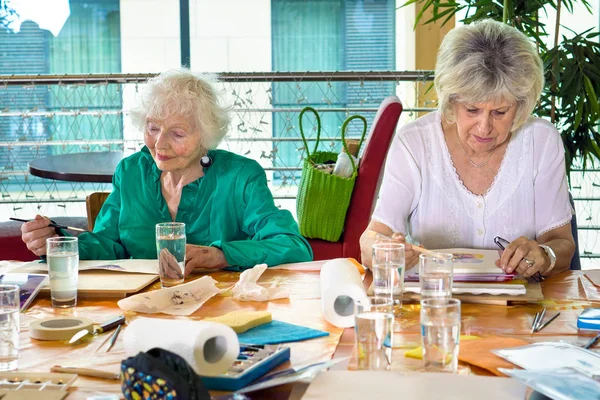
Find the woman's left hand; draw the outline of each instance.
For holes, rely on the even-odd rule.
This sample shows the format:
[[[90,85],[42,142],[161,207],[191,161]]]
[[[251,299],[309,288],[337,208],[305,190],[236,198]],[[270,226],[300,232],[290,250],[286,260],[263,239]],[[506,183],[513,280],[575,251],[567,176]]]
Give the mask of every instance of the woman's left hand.
[[[185,276],[187,277],[193,270],[212,269],[221,269],[227,267],[228,265],[227,261],[223,252],[218,247],[193,245],[187,244],[186,247],[186,255]]]
[[[526,278],[530,277],[539,272],[543,273],[549,265],[549,261],[544,251],[535,240],[531,240],[523,236],[521,236],[510,243],[502,253],[501,258],[495,263],[506,273],[511,273],[515,272],[520,275]]]

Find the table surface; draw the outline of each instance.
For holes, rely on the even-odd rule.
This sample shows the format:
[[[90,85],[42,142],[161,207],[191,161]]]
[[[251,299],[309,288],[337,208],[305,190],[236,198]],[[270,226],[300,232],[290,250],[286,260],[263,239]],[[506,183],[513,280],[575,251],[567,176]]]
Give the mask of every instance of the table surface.
[[[90,182],[111,183],[117,165],[123,157],[123,151],[109,151],[105,152],[97,152],[75,153],[56,155],[32,160],[29,164],[29,170],[32,175],[44,178],[64,181],[81,182]]]
[[[586,343],[593,334],[578,335],[576,324],[577,317],[583,308],[593,305],[593,301],[600,301],[600,291],[579,271],[569,271],[547,280],[542,284],[545,300],[539,303],[506,306],[475,304],[462,304],[461,334],[485,336],[494,335],[516,337],[531,341],[554,340],[563,339],[579,344]],[[260,283],[268,286],[274,284],[290,288],[291,292],[290,298],[267,302],[239,302],[230,297],[214,297],[188,318],[198,320],[210,316],[217,316],[236,309],[270,310],[274,319],[329,331],[329,336],[302,342],[288,344],[291,348],[291,364],[297,366],[340,357],[353,356],[354,332],[352,328],[344,330],[329,324],[321,317],[319,272],[312,272],[288,270],[267,270],[260,279]],[[37,298],[29,310],[22,314],[20,344],[19,371],[48,372],[52,365],[65,365],[100,369],[117,373],[122,359],[126,357],[122,343],[119,339],[110,353],[94,352],[104,337],[100,335],[78,345],[70,346],[63,342],[46,342],[30,339],[28,333],[28,325],[32,320],[55,316],[83,316],[100,323],[121,312],[114,300],[81,300],[76,308],[63,310],[53,309],[48,298]],[[419,307],[417,303],[403,305],[403,314],[395,326],[395,344],[399,340],[408,345],[419,346]],[[119,384],[99,379],[79,377],[71,389],[68,399],[84,399],[88,396],[102,394],[121,394]],[[532,336],[530,332],[532,317],[545,306],[550,314],[560,309],[561,315],[542,331]],[[393,370],[419,369],[421,361],[404,357],[403,351],[394,350]],[[264,391],[251,398],[288,398],[294,387],[289,385]],[[219,282],[219,287],[229,287],[239,279],[239,273],[222,271],[210,274]],[[352,368],[352,361],[338,364],[334,369]],[[129,312],[125,316],[130,321],[142,315]],[[471,372],[483,375],[487,372],[472,367]],[[178,318],[157,314],[150,317],[163,318]],[[159,284],[155,283],[148,290],[157,289]]]

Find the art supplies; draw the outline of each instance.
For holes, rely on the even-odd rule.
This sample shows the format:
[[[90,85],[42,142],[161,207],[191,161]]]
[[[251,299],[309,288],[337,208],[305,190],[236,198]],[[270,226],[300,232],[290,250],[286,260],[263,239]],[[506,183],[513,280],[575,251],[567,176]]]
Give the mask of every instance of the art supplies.
[[[581,313],[577,319],[577,328],[585,330],[600,330],[600,309],[596,308],[588,308],[581,312]]]
[[[231,366],[222,375],[207,377],[203,375],[202,380],[208,390],[218,390],[235,391],[245,387],[249,384],[255,381],[277,366],[290,359],[290,347],[275,345],[271,346],[247,345],[240,345],[239,354],[237,358]]]
[[[330,335],[324,331],[319,330],[275,320],[263,325],[261,325],[238,335],[239,341],[243,343],[264,344],[273,344],[293,342],[311,339]]]
[[[87,318],[75,317],[52,317],[31,322],[29,328],[29,334],[31,338],[42,340],[69,340],[73,335],[84,329],[92,330],[93,322]]]
[[[87,368],[74,367],[68,366],[61,366],[57,365],[50,368],[51,372],[60,373],[66,373],[75,374],[83,376],[93,377],[98,378],[112,380],[119,380],[119,374],[105,371]]]
[[[46,373],[24,372],[0,372],[0,388],[10,391],[19,391],[29,389],[46,393],[49,397],[52,392],[63,392],[67,395],[67,390],[75,380],[77,376],[71,373],[67,374],[61,373]]]
[[[124,335],[124,346],[127,354],[133,356],[140,352],[145,352],[155,347],[161,348],[172,352],[183,358],[199,375],[214,376],[224,373],[233,364],[239,353],[239,343],[237,335],[230,327],[218,323],[201,321],[137,318],[126,328]]]
[[[354,304],[357,300],[366,296],[366,294],[361,276],[358,269],[352,262],[347,259],[334,259],[324,264],[321,270],[320,276],[321,280],[321,306],[323,317],[330,323],[341,328],[346,328],[354,326]]]
[[[592,378],[586,376],[571,368],[560,368],[553,370],[535,370],[501,369],[502,372],[520,381],[529,386],[536,391],[548,397],[547,398],[558,400],[583,400],[596,399],[600,398],[600,383]]]
[[[54,223],[51,223],[47,225],[50,227],[61,229],[66,229],[81,232],[86,232],[86,230],[79,228],[67,226],[62,225]],[[21,222],[29,222],[34,220],[32,220],[20,219],[11,217],[10,220]]]
[[[19,286],[20,306],[20,312],[26,310],[29,305],[41,289],[47,282],[47,275],[22,273],[9,273],[0,275],[0,284],[10,284]]]

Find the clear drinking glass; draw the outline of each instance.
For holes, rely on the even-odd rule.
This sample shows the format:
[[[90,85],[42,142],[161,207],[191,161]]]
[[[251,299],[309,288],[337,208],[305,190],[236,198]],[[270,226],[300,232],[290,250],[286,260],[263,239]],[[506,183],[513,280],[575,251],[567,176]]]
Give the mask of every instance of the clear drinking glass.
[[[79,262],[78,241],[77,237],[55,237],[47,239],[46,245],[47,247],[46,255],[48,267],[52,302],[53,307],[65,308],[76,306],[77,302],[78,268]]]
[[[355,302],[355,332],[358,362],[358,369],[367,370],[389,370],[391,365],[393,334],[393,325],[394,317],[392,311],[393,307],[392,300],[388,297],[382,297],[370,296],[361,299]]]
[[[458,366],[459,341],[461,313],[460,303],[459,299],[437,298],[421,299],[421,329],[424,367],[427,371],[444,372],[449,372],[456,373]]]
[[[157,254],[159,265],[159,274],[162,287],[171,287],[180,284],[184,282],[185,263],[186,251],[186,241],[185,224],[176,222],[169,222],[165,223],[160,223],[156,225],[156,240]]]
[[[19,287],[15,285],[0,285],[0,371],[9,371],[17,369],[18,365],[19,337],[19,322],[20,302]]]
[[[389,297],[393,302],[393,312],[396,317],[400,315],[402,304],[402,300],[404,284],[405,256],[405,249],[403,244],[389,241],[390,242],[379,242],[372,245],[372,251],[373,293],[379,297]]]
[[[449,253],[422,253],[419,257],[419,269],[420,291],[421,299],[432,298],[452,298],[453,272],[453,255]]]

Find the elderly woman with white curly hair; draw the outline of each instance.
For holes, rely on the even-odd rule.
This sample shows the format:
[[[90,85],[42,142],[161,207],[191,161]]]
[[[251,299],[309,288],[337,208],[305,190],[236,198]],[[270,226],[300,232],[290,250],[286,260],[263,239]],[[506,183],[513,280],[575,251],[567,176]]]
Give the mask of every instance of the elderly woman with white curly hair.
[[[572,210],[568,195],[563,144],[560,135],[550,122],[529,116],[539,99],[544,82],[542,62],[535,48],[525,35],[505,24],[489,20],[455,28],[445,37],[438,53],[434,84],[439,100],[439,110],[422,117],[400,129],[389,150],[378,201],[367,230],[361,237],[362,260],[370,266],[371,247],[378,233],[391,236],[406,244],[406,266],[416,265],[418,252],[404,240],[406,236],[430,249],[455,248],[497,249],[493,238],[500,236],[510,242],[497,262],[498,266],[507,273],[515,271],[525,277],[554,274],[569,268],[575,247],[571,231]]]
[[[276,208],[267,183],[265,172],[257,162],[224,150],[214,150],[227,132],[229,121],[226,109],[220,105],[216,91],[208,78],[198,76],[186,70],[164,72],[148,82],[143,91],[138,105],[132,112],[132,120],[144,133],[145,148],[120,162],[113,177],[113,188],[96,219],[94,231],[79,235],[80,259],[156,258],[155,225],[161,222],[185,222],[187,241],[186,256],[186,275],[195,269],[234,268],[243,269],[261,263],[271,266],[291,262],[311,261],[312,251],[308,243],[299,233],[297,225],[290,212]],[[49,219],[37,215],[36,220],[23,224],[22,237],[31,251],[38,255],[45,255],[45,240],[57,234],[48,225]]]

